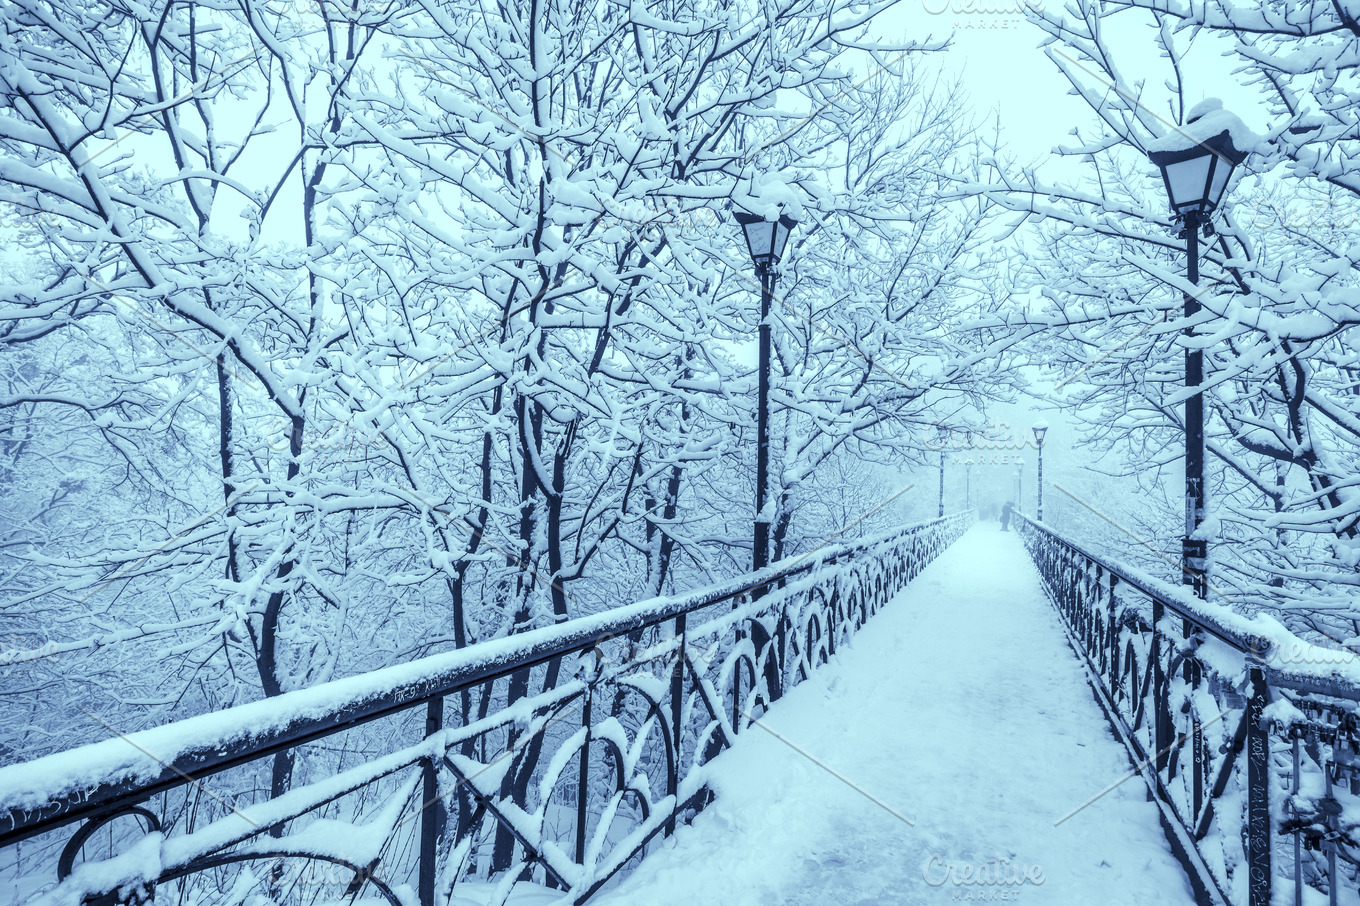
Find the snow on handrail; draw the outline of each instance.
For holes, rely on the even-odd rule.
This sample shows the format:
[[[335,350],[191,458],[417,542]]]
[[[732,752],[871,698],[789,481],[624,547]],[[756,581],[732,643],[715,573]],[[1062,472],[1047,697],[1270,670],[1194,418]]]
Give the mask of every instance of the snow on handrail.
[[[1023,522],[1059,541],[1150,598],[1161,601],[1169,610],[1231,646],[1252,662],[1263,665],[1271,685],[1360,701],[1360,658],[1351,652],[1321,646],[1300,637],[1264,611],[1248,618],[1227,605],[1199,599],[1186,586],[1176,585],[1093,552],[1052,527],[1016,513]],[[1286,658],[1288,662],[1329,668],[1316,670],[1291,669],[1280,665]]]
[[[425,701],[564,656],[602,638],[615,637],[744,595],[763,585],[804,574],[957,517],[944,517],[842,545],[827,546],[679,597],[659,597],[452,651],[115,737],[0,769],[0,848],[128,801],[132,802],[197,779],[409,709]]]
[[[1049,527],[1022,516],[1016,524],[1046,586],[1073,649],[1084,664],[1087,681],[1113,732],[1123,743],[1162,815],[1162,827],[1200,902],[1266,904],[1285,876],[1294,880],[1294,903],[1304,903],[1304,885],[1332,895],[1350,882],[1348,865],[1360,865],[1345,829],[1356,824],[1338,790],[1360,791],[1360,724],[1355,717],[1360,696],[1360,664],[1352,651],[1326,648],[1305,641],[1264,612],[1247,617],[1223,603],[1202,601],[1190,591],[1094,553]],[[1292,836],[1292,860],[1279,841]]]

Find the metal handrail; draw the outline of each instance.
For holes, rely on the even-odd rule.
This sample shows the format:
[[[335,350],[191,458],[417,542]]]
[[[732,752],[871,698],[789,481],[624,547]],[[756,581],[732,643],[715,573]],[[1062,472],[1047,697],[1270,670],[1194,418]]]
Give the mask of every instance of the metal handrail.
[[[1293,877],[1295,906],[1303,902],[1304,874],[1312,873],[1333,894],[1347,881],[1337,863],[1356,863],[1355,842],[1347,839],[1333,785],[1346,782],[1360,794],[1359,658],[1332,665],[1338,652],[1310,644],[1267,616],[1244,617],[1222,604],[1202,601],[1187,591],[1088,550],[1052,528],[1018,514],[1017,527],[1064,622],[1070,644],[1084,662],[1092,691],[1163,813],[1163,827],[1202,904],[1239,903],[1261,906],[1271,903],[1275,861]],[[1273,813],[1269,784],[1279,761],[1292,759],[1291,793]],[[1276,661],[1287,652],[1318,655],[1325,668],[1312,672],[1280,668]],[[1244,794],[1242,807],[1224,815],[1218,805],[1231,787]],[[1240,853],[1245,870],[1230,878],[1223,870],[1223,854]],[[1275,860],[1276,841],[1292,836],[1293,860]],[[1202,856],[1199,849],[1210,836],[1221,849],[1215,859]],[[1320,788],[1324,795],[1300,795]]]
[[[420,898],[432,902],[439,847],[470,840],[477,823],[489,821],[497,834],[496,867],[506,869],[505,848],[549,883],[588,895],[627,861],[623,855],[594,878],[584,871],[590,743],[598,732],[619,777],[615,796],[634,797],[642,814],[643,839],[629,844],[635,851],[706,801],[706,789],[686,789],[688,771],[730,744],[752,708],[766,707],[814,666],[971,523],[971,514],[936,519],[870,539],[820,549],[682,597],[658,598],[478,645],[95,743],[0,770],[0,849],[85,819],[87,829],[122,814],[154,815],[141,806],[155,797],[377,721],[426,706],[425,742],[390,754],[383,776],[421,765],[427,806],[450,783],[469,813],[458,817],[458,832],[445,839],[442,807],[421,810]],[[576,867],[526,830],[514,815],[533,811],[513,793],[541,774],[540,739],[513,753],[515,769],[498,791],[475,782],[474,741],[485,750],[489,732],[503,735],[508,749],[572,710],[580,709],[586,739],[555,740],[581,749]],[[662,727],[651,764],[666,763],[666,797],[652,802],[623,775],[631,754],[591,717],[606,687],[612,688],[611,719],[630,695],[644,699],[633,721]],[[566,676],[524,705],[509,691],[495,694],[498,708],[461,716],[463,725],[445,730],[445,700],[479,688],[488,702],[497,682],[528,681],[535,669],[594,652],[595,672]],[[634,641],[670,626],[671,637],[654,641],[645,658],[602,669],[603,649],[618,640]],[[264,850],[226,853],[220,847],[172,867],[161,880],[264,855]],[[295,796],[301,809],[235,840],[280,834],[283,823],[336,801],[337,796],[321,793]],[[664,688],[645,676],[646,661],[663,657],[676,661]],[[720,656],[700,664],[693,647],[704,638]],[[361,770],[347,792],[382,778]],[[680,764],[681,748],[697,746],[692,765]],[[701,626],[687,626],[688,617],[708,614]],[[368,866],[361,875],[383,893]],[[61,858],[70,874],[71,843]]]

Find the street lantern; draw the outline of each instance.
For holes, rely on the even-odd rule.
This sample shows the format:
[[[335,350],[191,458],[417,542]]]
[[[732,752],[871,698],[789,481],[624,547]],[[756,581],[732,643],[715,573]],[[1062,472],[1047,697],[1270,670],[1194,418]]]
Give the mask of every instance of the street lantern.
[[[1049,427],[1045,419],[1041,418],[1033,424],[1031,429],[1035,438],[1038,453],[1037,478],[1038,487],[1037,496],[1036,518],[1039,522],[1043,520],[1043,453],[1044,439]]]
[[[797,220],[782,212],[776,221],[744,211],[734,211],[734,216],[742,231],[760,282],[759,361],[757,416],[757,465],[752,565],[756,572],[768,565],[770,557],[771,525],[775,514],[767,509],[768,492],[771,359],[771,336],[770,309],[777,277],[775,265],[781,260]],[[771,702],[783,695],[777,659],[770,659],[765,666],[765,679]],[[751,630],[755,651],[763,650],[770,637],[757,622]],[[779,636],[775,651],[785,650],[784,629],[782,622],[777,629]],[[769,586],[763,585],[751,595],[758,600],[767,593]],[[734,709],[741,696],[735,690],[733,696]],[[734,711],[733,722],[739,718]]]
[[[1180,235],[1186,240],[1187,280],[1193,287],[1199,283],[1199,232],[1212,236],[1211,215],[1219,205],[1234,169],[1246,159],[1246,147],[1256,139],[1237,117],[1222,109],[1221,101],[1208,100],[1191,110],[1185,126],[1148,145],[1150,161],[1160,168],[1171,208],[1183,227]],[[1185,406],[1185,531],[1182,547],[1182,580],[1202,599],[1207,596],[1207,541],[1196,537],[1204,518],[1207,497],[1204,470],[1203,350],[1194,341],[1194,329],[1187,326],[1184,364],[1187,395]],[[1184,317],[1190,325],[1202,310],[1197,292],[1184,293]]]
[[[1209,214],[1217,208],[1227,184],[1236,166],[1243,162],[1247,153],[1235,147],[1229,130],[1224,130],[1201,140],[1188,140],[1188,147],[1149,153],[1149,157],[1161,170],[1172,209],[1180,219],[1189,219],[1191,215],[1207,224]]]
[[[769,564],[770,526],[773,514],[767,512],[769,457],[769,404],[771,364],[770,305],[777,277],[774,267],[782,258],[791,234],[797,223],[796,219],[784,213],[774,220],[744,211],[735,211],[734,216],[741,228],[761,285],[761,301],[759,329],[759,380],[757,414],[757,452],[756,507],[753,546],[753,570],[760,570]]]
[[[1185,439],[1185,532],[1182,542],[1182,581],[1201,600],[1208,596],[1207,540],[1197,536],[1205,515],[1206,494],[1204,460],[1203,349],[1195,340],[1194,324],[1201,310],[1197,288],[1199,280],[1199,234],[1213,235],[1211,215],[1217,209],[1235,167],[1243,162],[1256,137],[1216,100],[1203,102],[1190,112],[1185,125],[1147,147],[1151,162],[1160,168],[1170,205],[1186,244],[1187,280],[1192,289],[1183,293],[1186,341],[1184,360],[1186,395],[1184,415]],[[1270,902],[1269,846],[1257,847],[1248,840],[1249,900],[1253,906]],[[1174,777],[1169,754],[1174,747],[1171,715],[1161,706],[1153,716],[1153,737],[1156,771]],[[1165,680],[1159,651],[1151,654],[1153,688],[1161,688]],[[1200,675],[1192,658],[1183,664],[1193,701]],[[1154,599],[1151,625],[1158,626],[1164,615],[1164,603]],[[1195,746],[1199,746],[1197,718]]]
[[[764,216],[743,211],[735,211],[734,215],[742,230],[753,262],[758,272],[763,273],[781,260],[791,234],[798,222],[788,214],[781,214],[777,220],[770,221]]]
[[[1237,117],[1222,109],[1221,101],[1211,99],[1200,104],[1190,111],[1185,125],[1148,144],[1149,159],[1160,169],[1172,211],[1189,234],[1202,227],[1207,235],[1212,232],[1210,216],[1218,207],[1235,168],[1245,160],[1247,152],[1241,145],[1256,140]]]

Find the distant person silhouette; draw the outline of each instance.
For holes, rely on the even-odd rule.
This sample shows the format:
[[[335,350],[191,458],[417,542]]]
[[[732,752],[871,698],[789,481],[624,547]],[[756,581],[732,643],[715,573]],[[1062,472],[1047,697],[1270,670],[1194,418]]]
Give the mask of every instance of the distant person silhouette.
[[[1014,507],[1013,503],[1007,501],[1002,508],[1000,516],[1001,530],[1004,532],[1009,530],[1008,526],[1011,518],[1011,514]]]

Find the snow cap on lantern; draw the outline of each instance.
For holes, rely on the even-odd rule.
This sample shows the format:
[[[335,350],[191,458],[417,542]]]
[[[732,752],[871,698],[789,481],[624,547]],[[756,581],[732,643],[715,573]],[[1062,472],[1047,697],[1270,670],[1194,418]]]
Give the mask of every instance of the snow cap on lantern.
[[[758,268],[770,267],[782,259],[787,243],[803,209],[801,192],[789,185],[776,173],[753,179],[750,196],[735,200],[738,208],[733,214],[741,226],[752,258]]]
[[[1189,113],[1186,124],[1149,143],[1147,149],[1150,158],[1161,170],[1172,208],[1178,217],[1206,216],[1216,209],[1234,169],[1259,142],[1260,138],[1243,124],[1239,118],[1223,109],[1220,99],[1207,99],[1194,107]]]

